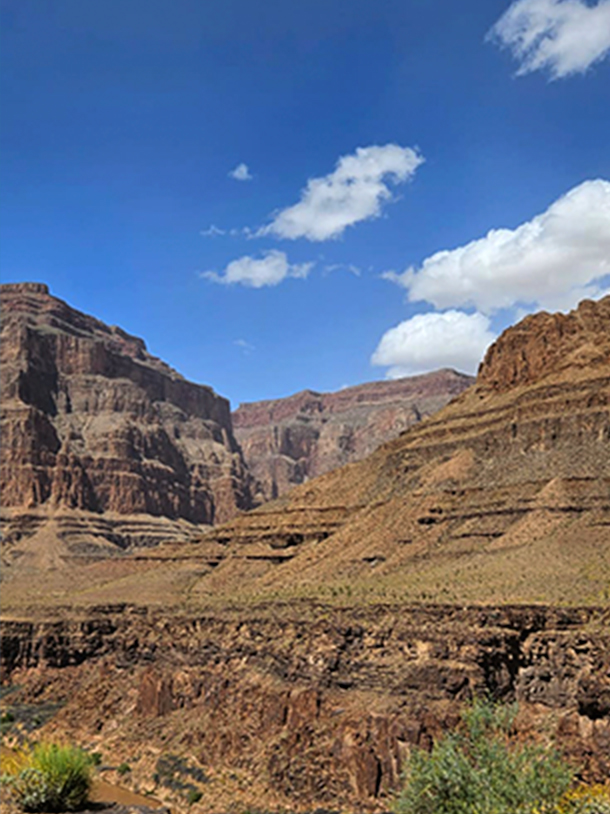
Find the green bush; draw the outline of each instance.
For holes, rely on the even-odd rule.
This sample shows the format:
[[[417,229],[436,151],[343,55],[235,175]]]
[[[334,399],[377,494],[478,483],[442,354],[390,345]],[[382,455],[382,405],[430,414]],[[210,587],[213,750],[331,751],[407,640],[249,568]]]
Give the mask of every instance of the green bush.
[[[48,812],[73,811],[82,807],[87,802],[92,780],[92,762],[87,753],[77,747],[41,743],[36,745],[30,750],[24,750],[3,760],[1,783],[6,786],[22,810],[29,812]]]
[[[117,768],[117,773],[121,776],[123,776],[128,773],[131,772],[131,768],[129,764],[125,762],[122,762]]]
[[[404,788],[394,806],[395,814],[551,814],[572,782],[573,771],[555,751],[538,745],[510,745],[509,734],[516,712],[515,707],[499,707],[488,702],[476,701],[464,712],[461,729],[440,739],[429,753],[419,750],[413,752],[406,767]]]
[[[193,788],[188,791],[187,798],[187,802],[189,806],[200,801],[202,798],[202,792],[194,788]]]

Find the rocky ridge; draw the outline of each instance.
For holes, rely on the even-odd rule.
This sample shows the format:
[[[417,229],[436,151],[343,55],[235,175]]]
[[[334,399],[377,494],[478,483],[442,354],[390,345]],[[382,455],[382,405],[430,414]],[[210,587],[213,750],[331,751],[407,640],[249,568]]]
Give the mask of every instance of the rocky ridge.
[[[204,540],[222,544],[225,558],[194,590],[204,593],[215,585],[230,583],[232,570],[243,580],[269,591],[279,578],[276,564],[281,563],[281,586],[300,593],[319,592],[321,586],[405,595],[424,599],[443,589],[445,596],[468,601],[521,601],[540,600],[606,601],[610,574],[607,557],[610,547],[610,303],[609,297],[598,302],[586,301],[568,315],[540,313],[507,330],[489,350],[481,366],[476,384],[442,410],[383,446],[367,458],[295,488],[288,495],[213,531]]]
[[[23,283],[1,285],[2,330],[1,361],[2,389],[0,491],[6,541],[14,543],[43,533],[46,523],[55,523],[51,537],[66,542],[65,555],[97,552],[106,556],[110,551],[172,538],[177,531],[183,540],[194,532],[187,527],[222,521],[251,506],[250,480],[232,430],[229,404],[209,387],[191,384],[163,362],[149,354],[143,341],[114,326],[110,327],[51,296],[44,284]],[[41,547],[53,547],[48,540]]]
[[[256,481],[260,503],[279,497],[296,485],[369,455],[382,443],[392,439],[411,426],[440,409],[474,382],[474,378],[451,370],[442,370],[431,373],[392,381],[379,381],[346,388],[334,393],[319,393],[309,390],[281,399],[242,404],[232,413],[234,430],[249,469]]]

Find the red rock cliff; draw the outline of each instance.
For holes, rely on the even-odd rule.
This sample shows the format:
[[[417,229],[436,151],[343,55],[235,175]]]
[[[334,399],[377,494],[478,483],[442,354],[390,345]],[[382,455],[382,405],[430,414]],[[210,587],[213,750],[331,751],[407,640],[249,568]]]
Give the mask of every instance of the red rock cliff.
[[[91,512],[148,515],[205,524],[228,519],[250,506],[248,478],[238,446],[232,433],[229,403],[207,386],[192,384],[147,351],[144,341],[76,310],[51,295],[43,283],[4,284],[0,289],[2,312],[1,378],[2,396],[2,450],[0,480],[2,508],[67,508]]]
[[[441,370],[434,373],[391,381],[373,382],[325,394],[306,390],[287,398],[243,404],[232,414],[236,437],[241,445],[249,468],[257,482],[260,498],[267,500],[280,496],[297,484],[369,455],[381,444],[396,437],[404,430],[442,408],[452,398],[471,385],[475,379],[451,370]]]

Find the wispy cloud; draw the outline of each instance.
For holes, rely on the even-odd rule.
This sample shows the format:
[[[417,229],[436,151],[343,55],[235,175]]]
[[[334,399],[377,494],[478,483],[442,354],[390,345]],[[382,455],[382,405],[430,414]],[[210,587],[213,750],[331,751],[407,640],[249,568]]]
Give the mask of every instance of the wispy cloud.
[[[335,170],[326,176],[310,179],[302,192],[300,202],[275,214],[271,223],[259,229],[257,236],[272,236],[288,239],[305,238],[312,241],[322,241],[340,237],[347,227],[380,215],[383,203],[393,198],[388,184],[404,183],[412,176],[424,160],[417,150],[393,144],[383,146],[371,146],[357,149],[355,153],[339,158]]]
[[[335,263],[324,266],[324,273],[331,273],[335,271],[339,271],[343,270],[348,272],[358,277],[361,276],[361,269],[357,266],[353,264],[339,263]]]
[[[232,170],[227,175],[235,180],[242,181],[249,181],[253,179],[253,177],[250,173],[248,166],[244,163],[240,163]]]
[[[604,277],[610,274],[610,182],[600,179],[583,182],[557,200],[544,212],[514,229],[493,229],[484,237],[452,250],[438,252],[424,260],[420,268],[410,268],[401,274],[388,272],[383,276],[407,289],[409,301],[428,301],[438,308],[460,307],[474,307],[485,313],[516,306],[539,308],[564,309],[572,307],[582,298],[599,296],[606,288]]]
[[[213,237],[226,235],[227,231],[223,229],[216,227],[213,223],[206,229],[200,231],[200,235],[204,237]]]
[[[592,5],[580,0],[517,0],[508,9],[489,32],[488,37],[511,51],[514,58],[520,63],[517,74],[522,75],[538,70],[547,70],[553,80],[584,72],[610,53],[610,0],[602,0]]]
[[[310,263],[298,264],[290,264],[285,253],[277,250],[271,250],[266,252],[259,258],[244,256],[229,263],[221,274],[211,271],[202,272],[199,276],[217,283],[227,285],[234,285],[239,284],[247,287],[258,288],[277,285],[288,278],[295,278],[302,279],[306,278],[314,264]]]
[[[255,346],[246,340],[242,338],[233,341],[233,345],[239,347],[245,355],[249,355],[255,350]]]

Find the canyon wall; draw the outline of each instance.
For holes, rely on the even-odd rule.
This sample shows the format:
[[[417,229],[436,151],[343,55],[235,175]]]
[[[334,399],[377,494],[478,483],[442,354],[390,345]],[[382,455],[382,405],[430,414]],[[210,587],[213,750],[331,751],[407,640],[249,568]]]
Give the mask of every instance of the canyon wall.
[[[17,683],[20,701],[52,699],[65,702],[49,730],[57,734],[70,733],[118,763],[127,761],[140,788],[151,788],[163,755],[182,755],[205,772],[201,811],[232,810],[237,800],[256,809],[310,811],[321,806],[344,810],[386,810],[399,782],[405,758],[414,747],[429,748],[434,738],[457,723],[462,702],[474,695],[490,694],[499,701],[519,701],[518,733],[545,741],[557,737],[566,755],[579,764],[582,776],[594,781],[610,774],[610,640],[608,611],[598,608],[402,606],[345,607],[276,605],[250,608],[247,613],[167,614],[130,606],[92,609],[85,619],[5,623],[2,645],[5,669]],[[166,801],[180,804],[180,793]]]
[[[190,383],[165,364],[148,353],[144,341],[77,311],[50,294],[45,284],[4,284],[0,289],[2,325],[1,363],[2,389],[0,495],[8,539],[24,537],[50,517],[74,510],[69,521],[74,535],[98,528],[89,522],[102,515],[111,527],[127,514],[134,517],[130,534],[110,530],[105,538],[123,547],[138,542],[137,524],[145,523],[142,540],[151,541],[156,518],[199,525],[222,521],[251,506],[250,480],[232,430],[229,403],[208,387]],[[161,536],[167,532],[167,522],[161,522]]]
[[[248,466],[256,481],[260,503],[284,494],[296,485],[369,455],[381,444],[396,437],[407,428],[436,412],[475,381],[472,377],[448,369],[431,373],[392,381],[379,381],[346,388],[334,393],[319,393],[307,390],[286,398],[243,404],[233,413],[233,426]]]

